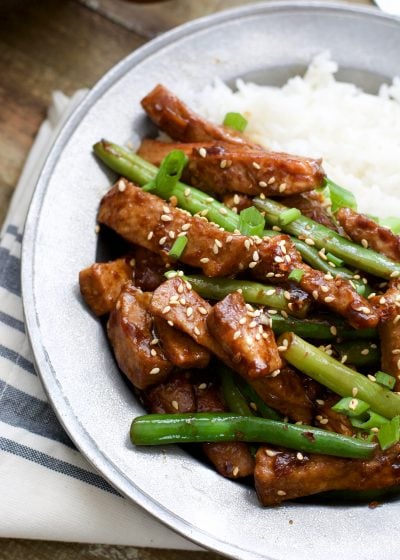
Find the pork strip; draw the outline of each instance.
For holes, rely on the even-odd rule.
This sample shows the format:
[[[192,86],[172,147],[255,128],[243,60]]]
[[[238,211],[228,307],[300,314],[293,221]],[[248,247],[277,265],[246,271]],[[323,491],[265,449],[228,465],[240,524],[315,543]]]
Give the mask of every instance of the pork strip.
[[[170,266],[168,261],[167,261],[160,256],[140,246],[136,246],[133,250],[133,260],[130,261],[134,264],[134,280],[135,286],[146,292],[154,291],[165,279],[164,275]]]
[[[203,147],[207,148],[212,146],[214,142],[193,142],[189,143],[167,142],[151,139],[143,139],[137,151],[137,154],[147,161],[158,167],[159,167],[164,158],[173,150],[182,150],[188,158],[192,153],[193,149],[199,149]]]
[[[332,230],[337,232],[342,235],[344,233],[342,228],[337,226],[332,216],[328,212],[327,208],[324,204],[324,197],[315,191],[308,192],[286,197],[283,202],[287,207],[296,208],[301,211],[302,214]]]
[[[396,381],[394,391],[400,391],[400,282],[397,278],[389,282],[389,287],[383,296],[376,296],[374,299],[380,307],[381,311],[381,320],[378,329],[381,345],[380,344],[381,354],[381,370],[395,377]]]
[[[215,337],[210,334],[207,324],[207,317],[211,310],[211,306],[192,289],[189,283],[179,277],[175,277],[165,282],[154,292],[150,309],[152,314],[171,321],[172,325],[194,338],[197,343],[204,346],[213,353],[230,368],[241,373],[260,395],[266,403],[296,421],[301,421],[305,423],[310,423],[312,418],[312,405],[306,394],[305,390],[302,384],[300,375],[286,367],[277,377],[272,377],[250,380],[242,369],[239,372],[237,366],[219,344]]]
[[[174,140],[181,142],[209,142],[215,140],[229,142],[242,145],[249,143],[242,134],[229,127],[214,125],[189,109],[190,108],[165,87],[161,85],[157,85],[153,90],[142,99],[141,103],[143,108],[152,121],[164,132]]]
[[[251,199],[249,196],[237,193],[228,193],[223,196],[222,199],[223,204],[234,211],[234,212],[239,213],[243,210],[248,208],[253,205],[252,197]]]
[[[379,253],[386,255],[389,258],[397,262],[400,261],[400,236],[393,233],[390,229],[380,226],[373,220],[365,215],[356,212],[349,208],[341,208],[336,214],[336,218],[347,234],[354,242],[367,246]]]
[[[241,374],[252,379],[281,373],[279,369],[282,365],[272,329],[264,325],[260,321],[261,312],[255,312],[251,307],[246,305],[242,295],[238,292],[234,292],[215,304],[208,315],[207,324],[209,330],[235,365],[236,370],[240,370]]]
[[[253,276],[262,281],[268,280],[281,282],[287,280],[291,271],[298,269],[303,270],[303,275],[298,286],[313,297],[316,302],[345,317],[354,328],[366,328],[378,326],[379,314],[369,301],[359,295],[347,280],[313,269],[302,261],[301,257],[291,240],[289,236],[281,234],[271,238],[265,237],[257,247],[258,257],[258,263],[252,270]]]
[[[208,366],[210,358],[210,353],[202,346],[197,343],[189,336],[183,332],[176,329],[168,324],[167,321],[156,316],[154,319],[155,332],[160,341],[163,350],[168,360],[174,365],[183,369],[197,368],[202,369]]]
[[[142,396],[146,407],[151,413],[162,414],[187,413],[195,412],[197,408],[196,400],[196,396],[191,379],[190,372],[184,372],[180,371],[174,373],[165,381],[147,389]]]
[[[349,419],[346,415],[336,412],[332,408],[341,398],[334,394],[329,394],[320,399],[316,399],[316,409],[315,424],[319,427],[327,430],[333,432],[348,436],[354,436],[354,430]]]
[[[171,248],[178,234],[186,234],[188,241],[180,260],[186,264],[200,268],[206,276],[228,276],[246,268],[251,261],[253,251],[248,237],[223,231],[219,227],[203,218],[190,215],[186,212],[167,203],[157,196],[144,191],[128,181],[121,179],[102,199],[98,215],[98,221],[110,227],[127,240],[160,255],[166,259]]]
[[[110,315],[107,326],[108,335],[119,367],[136,388],[142,389],[164,380],[172,370],[173,366],[167,359],[161,348],[154,341],[153,322],[152,317],[148,311],[149,301],[151,296],[134,287],[133,283],[126,283],[123,287],[115,306]]]
[[[112,310],[117,300],[123,286],[127,281],[132,280],[133,270],[131,257],[125,257],[117,260],[105,263],[96,263],[79,272],[79,283],[81,293],[86,303],[93,312],[98,316],[104,315]]]
[[[279,504],[283,501],[333,490],[363,490],[388,488],[400,484],[400,444],[396,444],[385,452],[377,451],[374,457],[368,460],[347,459],[321,455],[298,454],[291,451],[272,453],[265,447],[260,447],[256,455],[255,484],[257,494],[262,504],[266,506],[274,506]]]
[[[321,186],[325,175],[322,169],[320,160],[257,149],[251,150],[243,150],[231,144],[218,143],[212,146],[193,149],[186,171],[186,175],[190,184],[204,191],[222,195],[228,192],[235,192],[253,196],[263,193],[267,196],[285,196],[312,190]]]

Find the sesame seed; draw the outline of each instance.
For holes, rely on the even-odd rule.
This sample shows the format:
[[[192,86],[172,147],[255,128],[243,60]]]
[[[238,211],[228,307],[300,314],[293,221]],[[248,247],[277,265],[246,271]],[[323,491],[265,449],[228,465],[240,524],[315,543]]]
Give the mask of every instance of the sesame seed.
[[[201,333],[197,326],[194,327],[194,332],[196,336],[199,336]]]
[[[343,364],[347,361],[348,356],[347,355],[343,355],[340,361],[341,361],[342,365]]]
[[[321,399],[316,399],[316,403],[322,406],[323,405],[325,404],[325,401]]]
[[[328,273],[324,275],[324,279],[329,280],[333,280],[333,276],[329,273]]]
[[[210,259],[206,257],[200,259],[200,263],[204,264],[208,263]]]
[[[219,253],[219,249],[217,245],[214,245],[213,248],[213,253],[217,255]]]
[[[219,213],[222,215],[227,215],[228,213],[227,209],[223,207],[219,208]]]
[[[368,241],[365,239],[361,239],[361,244],[364,248],[368,248]]]
[[[233,239],[233,237],[234,236],[230,235],[226,238],[226,243],[230,243]]]
[[[201,306],[201,307],[198,308],[199,313],[203,315],[207,315],[208,313],[207,309]]]
[[[202,384],[198,385],[198,389],[203,390],[207,388],[207,384],[205,383],[200,383]]]
[[[329,420],[328,418],[323,418],[319,421],[320,423],[320,424],[324,425],[328,424]]]
[[[151,375],[155,375],[159,373],[160,372],[160,368],[156,367],[152,369],[149,373]]]
[[[306,244],[311,246],[315,245],[315,243],[313,239],[309,238],[305,238],[304,241]]]
[[[254,262],[255,261],[259,261],[259,253],[256,251],[254,251],[252,257]]]
[[[287,186],[286,183],[282,183],[279,187],[279,192],[281,192],[281,193],[285,191]]]
[[[150,355],[154,357],[158,354],[157,353],[155,349],[151,349],[150,354],[152,354]]]
[[[100,228],[99,224],[97,224],[94,229],[96,235],[97,234],[100,232]]]
[[[249,263],[248,267],[251,269],[255,267],[255,265],[256,267],[258,263],[254,261],[253,261]]]
[[[169,207],[164,205],[163,207],[163,211],[165,214],[169,214],[171,212]]]
[[[239,324],[242,325],[246,323],[246,319],[247,318],[243,317],[239,320]]]
[[[151,230],[147,236],[147,240],[151,240],[153,238],[154,232],[152,231]]]
[[[400,369],[400,358],[397,362],[397,368]]]
[[[185,280],[185,284],[187,289],[190,291],[192,288],[192,286],[189,281]]]
[[[172,320],[168,320],[167,322],[169,326],[174,327],[174,324]]]
[[[265,194],[264,193],[260,193],[259,196],[260,199],[265,200],[266,198]]]
[[[274,176],[272,177],[268,180],[268,184],[270,185],[274,183],[275,182],[275,178]]]
[[[291,299],[291,295],[289,291],[285,290],[284,289],[283,295],[284,293],[284,298],[289,301]]]
[[[171,239],[174,239],[175,237],[175,232],[173,231],[169,231],[169,232],[168,234]]]
[[[182,294],[184,290],[184,288],[182,284],[180,285],[179,285],[177,289],[178,293]]]
[[[370,351],[369,350],[367,347],[365,350],[364,348],[361,352],[362,355],[368,355]]]
[[[277,257],[274,257],[274,262],[279,263],[283,263],[284,261],[285,260],[281,257],[279,256],[275,256]]]
[[[265,294],[266,296],[270,296],[276,293],[276,289],[270,289],[268,290],[267,290]]]
[[[281,310],[280,314],[282,314],[280,315],[286,319],[288,318],[288,315],[286,311],[285,310]]]
[[[186,314],[188,318],[193,314],[193,309],[192,307],[188,307],[186,311]]]
[[[278,231],[278,232],[282,231],[280,227],[276,225],[274,225],[273,227],[272,225],[272,230],[274,231]]]
[[[337,334],[337,329],[336,327],[332,325],[330,328],[330,333],[334,336],[338,335]]]
[[[272,457],[274,457],[280,452],[272,450],[268,449],[266,449],[265,452],[267,456]]]
[[[275,377],[277,377],[280,373],[280,369],[277,369],[273,371],[270,375],[270,376],[274,378]]]
[[[247,239],[244,241],[244,245],[247,250],[249,250],[251,246],[251,243],[249,239]]]
[[[369,430],[374,433],[378,433],[380,431],[378,427],[374,427]]]
[[[397,323],[400,319],[400,315],[396,315],[394,319],[393,320],[393,324],[397,324]]]
[[[172,407],[176,410],[179,410],[179,405],[177,401],[175,400],[174,399],[171,403]]]
[[[126,187],[126,183],[122,180],[121,179],[118,183],[118,190],[121,192],[125,191]]]
[[[226,160],[222,160],[220,163],[220,168],[224,169],[225,167],[226,169],[227,162]]]
[[[159,243],[159,245],[163,245],[167,240],[167,237],[166,236],[162,236],[164,237],[160,238]]]
[[[400,274],[400,272],[398,271],[393,271],[390,275],[391,278],[397,278]]]
[[[258,184],[261,188],[263,188],[267,187],[267,183],[264,181],[259,181]]]
[[[251,321],[249,324],[249,328],[254,328],[259,324],[255,321]]]
[[[236,477],[239,473],[239,467],[235,466],[233,469],[232,473],[234,477],[235,476]]]
[[[259,410],[258,409],[256,403],[252,402],[249,402],[249,404],[250,408],[254,410],[255,411]]]
[[[286,496],[286,492],[282,490],[278,490],[277,493],[279,496]]]
[[[164,215],[161,215],[161,220],[164,222],[169,222],[173,220],[172,216],[166,214],[162,214]]]
[[[357,387],[353,387],[352,390],[352,396],[355,397],[356,397],[356,396],[358,393],[358,389]]]
[[[373,376],[369,374],[367,376],[370,381],[375,382],[376,382],[376,378]]]
[[[158,344],[159,340],[158,338],[154,338],[150,343],[150,345],[154,345]]]
[[[319,290],[313,290],[312,293],[313,298],[317,300],[319,296],[318,291]]]
[[[277,347],[277,348],[279,352],[284,352],[288,349],[287,345],[281,345]]]
[[[395,355],[400,354],[400,349],[393,349],[392,351],[392,355],[393,354]]]
[[[325,293],[329,292],[330,288],[328,286],[322,285],[320,287],[321,291]]]
[[[205,158],[207,155],[207,150],[203,147],[201,147],[198,151],[199,155],[203,158]]]
[[[334,301],[335,299],[335,297],[333,296],[328,296],[324,298],[324,302],[326,303],[330,303]]]
[[[298,452],[296,456],[299,461],[302,461],[304,458],[303,454],[299,452]]]
[[[186,188],[184,191],[184,195],[185,197],[189,197],[191,193],[191,189],[190,188]]]
[[[237,330],[233,335],[233,340],[237,340],[241,335],[241,334],[240,330]]]

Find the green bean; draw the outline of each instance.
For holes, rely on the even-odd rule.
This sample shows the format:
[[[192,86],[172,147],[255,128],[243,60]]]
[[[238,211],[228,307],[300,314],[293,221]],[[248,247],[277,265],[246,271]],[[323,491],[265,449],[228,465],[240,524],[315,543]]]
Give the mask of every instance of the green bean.
[[[231,371],[226,367],[221,364],[218,368],[218,374],[220,378],[222,393],[225,403],[231,412],[243,416],[252,416],[253,414],[246,400],[243,396],[236,383]]]
[[[367,341],[353,341],[349,342],[345,342],[337,344],[333,344],[333,348],[337,353],[340,360],[358,367],[372,367],[379,366],[380,360],[380,351],[376,343]]]
[[[349,397],[356,396],[369,404],[372,410],[388,418],[392,418],[400,414],[400,396],[391,392],[370,379],[346,366],[293,333],[285,333],[278,339],[278,346],[288,346],[284,353],[285,360],[307,375],[343,397]]]
[[[151,414],[135,418],[132,423],[130,433],[131,441],[136,445],[163,445],[177,443],[213,442],[230,441],[240,441],[272,444],[298,450],[307,453],[318,453],[342,457],[363,459],[370,458],[377,445],[309,426],[290,424],[253,416],[251,417],[236,415],[229,413],[187,413],[185,414]]]
[[[341,259],[349,265],[362,270],[366,272],[385,279],[389,279],[400,275],[400,264],[396,263],[384,255],[363,247],[343,237],[337,233],[307,217],[303,215],[281,228],[286,232],[304,239],[309,239],[319,249],[324,249]],[[265,217],[267,222],[273,225],[278,224],[279,217],[280,213],[286,211],[287,207],[276,201],[265,199],[255,198],[254,203],[257,208],[265,212]]]

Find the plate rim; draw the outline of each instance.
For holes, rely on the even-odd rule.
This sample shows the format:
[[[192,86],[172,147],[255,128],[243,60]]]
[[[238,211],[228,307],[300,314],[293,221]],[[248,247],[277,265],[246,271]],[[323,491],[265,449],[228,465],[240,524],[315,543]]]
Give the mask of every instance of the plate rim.
[[[119,492],[137,504],[176,533],[198,545],[232,558],[238,558],[237,553],[246,553],[245,560],[275,560],[270,556],[261,555],[229,543],[191,524],[149,496],[113,464],[104,457],[93,438],[86,431],[61,392],[61,388],[54,376],[50,358],[41,339],[39,327],[40,323],[36,308],[33,280],[38,220],[52,173],[62,155],[63,149],[79,125],[81,118],[92,105],[128,71],[147,58],[165,47],[194,32],[232,20],[260,13],[271,13],[294,9],[299,10],[313,8],[321,12],[338,12],[365,16],[400,23],[400,18],[380,11],[372,6],[316,0],[274,0],[229,9],[202,17],[179,26],[151,40],[129,54],[105,73],[88,92],[64,124],[51,148],[38,178],[26,218],[24,229],[21,256],[21,282],[23,311],[28,338],[33,352],[35,368],[41,380],[47,397],[60,423],[78,449],[96,470]]]

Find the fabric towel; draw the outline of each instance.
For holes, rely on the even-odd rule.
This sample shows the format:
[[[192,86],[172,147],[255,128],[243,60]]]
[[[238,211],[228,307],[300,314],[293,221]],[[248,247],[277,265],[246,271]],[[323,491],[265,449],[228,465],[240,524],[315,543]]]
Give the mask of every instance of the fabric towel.
[[[60,92],[55,92],[47,120],[42,125],[27,160],[14,195],[0,238],[0,485],[1,489],[0,510],[0,537],[53,540],[196,550],[201,550],[193,544],[169,530],[139,507],[118,494],[92,467],[75,447],[59,423],[48,402],[33,364],[33,357],[25,330],[21,298],[20,259],[24,223],[36,181],[51,145],[64,122],[87,92],[80,90],[70,99]]]

